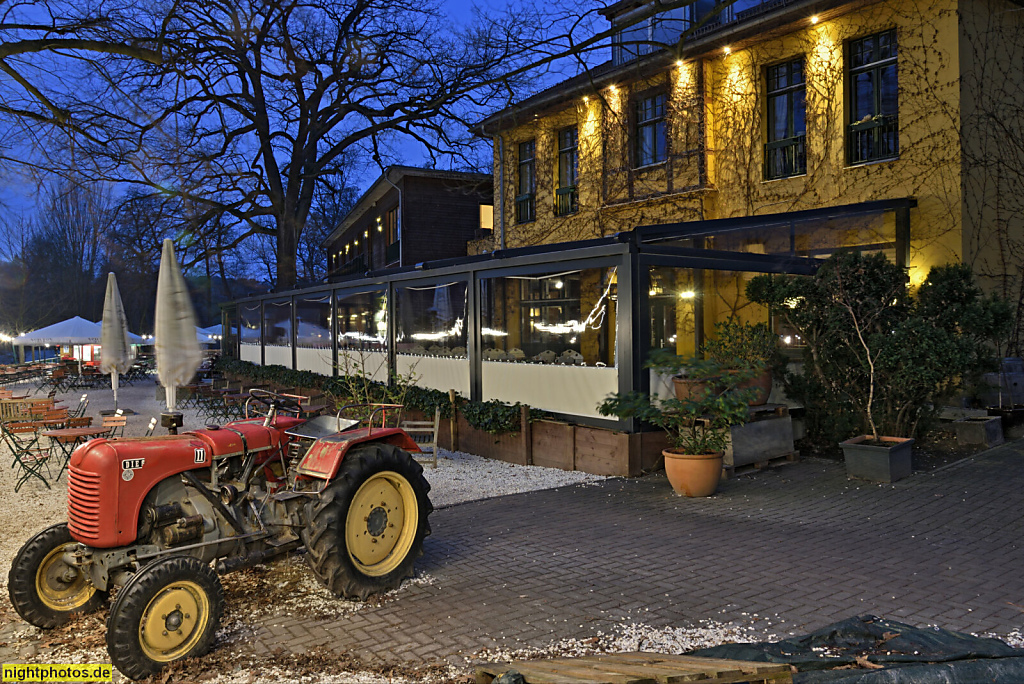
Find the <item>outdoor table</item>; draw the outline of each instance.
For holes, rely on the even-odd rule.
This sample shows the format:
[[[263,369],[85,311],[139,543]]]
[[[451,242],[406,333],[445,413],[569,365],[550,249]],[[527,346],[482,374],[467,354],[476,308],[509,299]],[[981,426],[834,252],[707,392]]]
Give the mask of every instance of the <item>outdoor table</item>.
[[[109,433],[109,428],[101,427],[82,427],[80,428],[66,428],[43,431],[38,434],[50,439],[52,444],[57,444],[62,453],[63,459],[61,469],[55,481],[60,479],[69,462],[71,454],[78,445],[91,439]]]

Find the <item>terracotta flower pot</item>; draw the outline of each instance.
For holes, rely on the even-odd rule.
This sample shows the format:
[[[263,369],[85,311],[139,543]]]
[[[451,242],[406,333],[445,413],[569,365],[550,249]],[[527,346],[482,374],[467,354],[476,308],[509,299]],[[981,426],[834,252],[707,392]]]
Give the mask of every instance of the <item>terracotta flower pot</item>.
[[[672,379],[676,396],[678,400],[684,401],[691,398],[698,399],[705,393],[715,391],[715,384],[713,380],[705,379],[692,379],[674,375]]]
[[[759,406],[767,403],[769,397],[772,389],[772,374],[770,370],[766,370],[757,376],[738,385],[738,389],[752,389],[756,390],[754,397],[747,403],[751,406]]]
[[[665,469],[670,483],[676,494],[691,497],[707,497],[715,493],[721,477],[723,461],[723,452],[697,455],[684,454],[669,450],[664,450]]]

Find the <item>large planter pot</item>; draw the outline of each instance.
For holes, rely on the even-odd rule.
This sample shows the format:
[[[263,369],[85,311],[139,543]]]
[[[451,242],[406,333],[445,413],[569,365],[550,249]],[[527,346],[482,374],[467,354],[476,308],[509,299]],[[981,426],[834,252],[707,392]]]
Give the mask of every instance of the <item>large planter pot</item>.
[[[707,497],[715,493],[721,477],[723,461],[723,452],[708,454],[695,455],[679,453],[671,450],[663,450],[666,474],[672,487],[676,494],[691,497]]]
[[[840,443],[844,456],[848,476],[855,478],[878,482],[890,483],[908,476],[912,473],[912,454],[913,438],[879,437],[881,444],[873,443],[871,435],[862,435]]]
[[[966,418],[952,422],[956,433],[957,443],[965,445],[980,445],[986,447],[991,447],[1004,443],[1001,419],[997,416],[982,418]]]
[[[757,406],[764,405],[768,401],[772,388],[773,379],[771,370],[765,370],[757,376],[738,385],[738,389],[752,389],[756,391],[753,397],[747,404],[751,406]]]
[[[672,377],[676,398],[683,401],[692,398],[698,399],[708,392],[715,391],[715,381],[707,379],[692,379],[679,376]]]

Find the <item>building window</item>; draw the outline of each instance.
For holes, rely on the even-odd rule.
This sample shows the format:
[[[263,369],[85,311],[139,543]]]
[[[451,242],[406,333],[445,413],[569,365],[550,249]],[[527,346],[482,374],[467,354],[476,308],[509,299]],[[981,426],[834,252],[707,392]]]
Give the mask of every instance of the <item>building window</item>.
[[[534,221],[536,217],[535,212],[536,179],[535,166],[535,141],[531,140],[519,144],[518,151],[518,194],[515,201],[516,207],[516,217],[517,223],[524,223]]]
[[[850,165],[880,160],[897,158],[899,154],[897,56],[897,32],[893,29],[851,42],[849,48],[849,70],[851,101],[850,121],[847,145]]]
[[[612,55],[614,64],[618,65],[676,44],[684,31],[691,27],[694,14],[694,6],[690,5],[669,10],[636,21],[637,17],[647,14],[651,11],[650,5],[644,5],[632,11],[619,15],[614,19],[615,29],[612,39]],[[701,0],[700,5],[714,5],[714,0]]]
[[[577,177],[578,171],[578,129],[575,125],[558,131],[558,187],[555,194],[556,203],[555,210],[556,215],[563,216],[576,212],[578,208]]]
[[[397,208],[391,208],[384,216],[383,223],[386,245],[386,264],[390,264],[400,261],[400,228],[398,222]]]
[[[636,117],[636,167],[642,167],[662,162],[667,158],[666,103],[666,95],[663,93],[643,98],[637,102]]]
[[[765,147],[765,178],[769,180],[787,177],[806,173],[806,148],[805,103],[806,87],[803,74],[804,63],[802,59],[770,67],[767,71],[767,139]]]

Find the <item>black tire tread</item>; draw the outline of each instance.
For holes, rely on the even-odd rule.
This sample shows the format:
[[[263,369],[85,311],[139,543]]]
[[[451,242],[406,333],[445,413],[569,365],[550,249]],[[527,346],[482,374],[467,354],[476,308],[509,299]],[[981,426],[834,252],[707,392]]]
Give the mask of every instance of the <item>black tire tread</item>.
[[[423,468],[409,453],[393,445],[382,443],[370,443],[355,447],[347,454],[335,479],[327,486],[318,499],[306,505],[307,526],[302,530],[302,538],[307,550],[307,560],[315,576],[326,588],[340,598],[365,600],[370,597],[398,588],[404,579],[413,575],[415,560],[423,555],[423,539],[430,534],[429,514],[434,510],[427,495],[431,487],[423,476]],[[351,500],[361,485],[370,477],[382,471],[394,471],[406,478],[416,492],[419,511],[419,528],[406,559],[391,573],[378,577],[368,576],[358,570],[349,557],[346,546],[344,525]]]
[[[14,558],[8,576],[8,592],[11,603],[19,615],[26,621],[35,626],[46,629],[57,627],[69,621],[73,615],[91,612],[100,607],[107,598],[107,591],[96,591],[93,596],[85,605],[72,611],[62,612],[52,610],[43,604],[36,591],[35,580],[40,563],[57,546],[74,542],[66,523],[59,523],[43,530],[36,534],[23,545]]]
[[[120,590],[109,613],[106,638],[107,648],[112,664],[123,674],[133,680],[141,679],[155,674],[171,663],[163,663],[150,660],[143,652],[138,642],[139,624],[146,607],[159,590],[171,582],[181,579],[186,579],[198,583],[206,589],[210,603],[210,618],[203,636],[193,649],[182,658],[200,656],[210,649],[217,631],[224,605],[224,594],[219,578],[213,568],[195,557],[183,555],[175,555],[159,559],[141,569]]]

